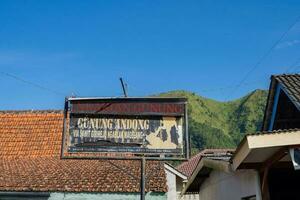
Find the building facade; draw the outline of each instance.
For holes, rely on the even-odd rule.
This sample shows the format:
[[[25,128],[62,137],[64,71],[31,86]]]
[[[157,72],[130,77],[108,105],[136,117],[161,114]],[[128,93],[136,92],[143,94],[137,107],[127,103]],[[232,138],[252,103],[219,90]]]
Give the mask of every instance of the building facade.
[[[259,133],[246,134],[234,152],[226,158],[213,150],[204,150],[207,151],[212,151],[212,155],[208,156],[201,152],[189,161],[179,166],[179,170],[184,172],[187,168],[190,174],[186,186],[182,192],[182,196],[190,191],[198,191],[200,200],[267,200],[298,199],[298,182],[300,178],[300,171],[295,170],[298,163],[294,161],[295,156],[292,152],[299,151],[300,145],[300,74],[295,74],[291,75],[284,75],[272,76],[262,129]]]

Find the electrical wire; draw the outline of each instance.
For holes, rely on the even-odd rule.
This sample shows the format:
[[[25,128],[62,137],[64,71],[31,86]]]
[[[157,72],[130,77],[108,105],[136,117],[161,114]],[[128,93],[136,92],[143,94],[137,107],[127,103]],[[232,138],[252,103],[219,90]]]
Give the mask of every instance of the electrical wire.
[[[285,69],[285,73],[289,73],[291,70],[291,72],[295,71],[298,67],[298,65],[300,61],[300,56],[286,71]]]
[[[0,74],[1,74],[8,77],[12,78],[16,80],[32,86],[37,88],[41,90],[47,91],[60,96],[62,95],[65,96],[65,94],[63,94],[63,93],[47,87],[41,85],[33,82],[31,81],[26,80],[20,77],[10,73],[5,72],[1,72],[0,70]]]
[[[199,93],[209,93],[218,92],[231,89],[236,87],[238,85],[230,85],[222,87],[217,87],[213,88],[203,89],[199,90]],[[246,87],[249,86],[254,85],[258,83],[262,83],[266,81],[266,79],[264,78],[262,79],[260,79],[254,80],[250,82],[246,82],[241,85],[242,86]],[[128,89],[131,90],[141,93],[143,91],[141,90],[140,90],[136,87],[131,84],[129,86],[128,84]]]
[[[237,86],[229,95],[226,99],[227,99],[235,93],[244,82],[256,69],[271,53],[276,46],[282,41],[293,27],[299,22],[300,18],[300,16],[298,16],[295,21],[295,22],[292,23],[285,32],[281,35],[279,39],[275,41],[271,47],[268,50],[255,64],[246,74],[237,85]]]
[[[300,69],[300,65],[299,65],[297,66],[296,67],[293,71],[293,73],[297,73],[300,72],[296,70]]]

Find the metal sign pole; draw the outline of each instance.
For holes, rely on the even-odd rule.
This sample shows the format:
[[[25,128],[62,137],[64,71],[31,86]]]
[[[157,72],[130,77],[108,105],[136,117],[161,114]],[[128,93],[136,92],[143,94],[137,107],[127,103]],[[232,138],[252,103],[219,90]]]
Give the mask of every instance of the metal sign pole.
[[[140,194],[141,198],[139,199],[144,200],[145,200],[145,176],[146,160],[144,154],[141,160],[141,173],[140,188]]]
[[[122,87],[124,95],[125,97],[129,96],[127,94],[127,88],[126,88],[124,83],[122,77],[120,77],[120,80]]]

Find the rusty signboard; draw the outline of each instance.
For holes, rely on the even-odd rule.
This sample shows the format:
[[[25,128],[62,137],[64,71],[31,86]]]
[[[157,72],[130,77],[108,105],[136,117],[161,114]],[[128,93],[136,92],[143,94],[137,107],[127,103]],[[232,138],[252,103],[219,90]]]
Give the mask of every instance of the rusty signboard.
[[[92,155],[96,153],[109,153],[112,155],[117,156],[125,153],[129,154],[133,157],[140,155],[163,159],[166,158],[177,158],[179,157],[186,158],[189,153],[188,146],[187,119],[186,113],[187,100],[183,98],[68,98],[66,101],[65,111],[63,147],[63,155]]]

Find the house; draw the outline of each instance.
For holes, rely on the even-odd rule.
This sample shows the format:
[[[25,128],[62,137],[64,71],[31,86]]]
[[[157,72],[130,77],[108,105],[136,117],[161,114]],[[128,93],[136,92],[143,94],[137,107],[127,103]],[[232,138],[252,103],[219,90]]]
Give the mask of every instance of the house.
[[[282,75],[272,76],[262,129],[259,133],[246,134],[230,158],[217,160],[213,157],[208,157],[200,156],[196,166],[192,167],[192,172],[185,187],[182,192],[182,196],[190,191],[198,191],[200,200],[261,200],[298,199],[298,181],[300,177],[300,171],[295,170],[292,151],[297,151],[300,146],[300,74],[286,75]]]
[[[168,190],[167,197],[168,200],[174,200],[178,199],[179,200],[181,197],[181,192],[187,181],[188,177],[184,174],[168,163],[164,163],[165,169],[167,181]]]
[[[198,186],[208,175],[211,170],[210,168],[204,167],[203,171],[199,173],[195,171],[200,167],[198,166],[204,166],[204,164],[210,166],[214,166],[221,161],[227,161],[231,158],[232,154],[234,151],[234,149],[205,149],[194,156],[186,162],[184,162],[177,167],[178,170],[185,174],[188,178],[188,182],[184,185],[183,190],[184,192],[181,198],[181,199],[186,200],[199,200],[199,190]],[[189,181],[193,179],[193,182]]]
[[[268,98],[263,121],[262,131],[267,131],[283,129],[300,128],[300,74],[295,74],[293,75],[284,75],[272,76],[271,81]]]
[[[140,199],[140,160],[103,160],[81,159],[61,159],[61,153],[63,126],[63,111],[45,110],[47,111],[0,111],[0,199],[21,199],[56,200],[63,199],[65,200],[106,199],[112,200],[117,199]],[[173,192],[167,192],[174,187],[171,183],[176,184],[173,180],[179,179],[187,179],[184,175],[172,168],[172,166],[166,166],[163,162],[155,161],[147,161],[146,168],[146,199],[169,199]],[[172,181],[166,179],[172,177]]]

